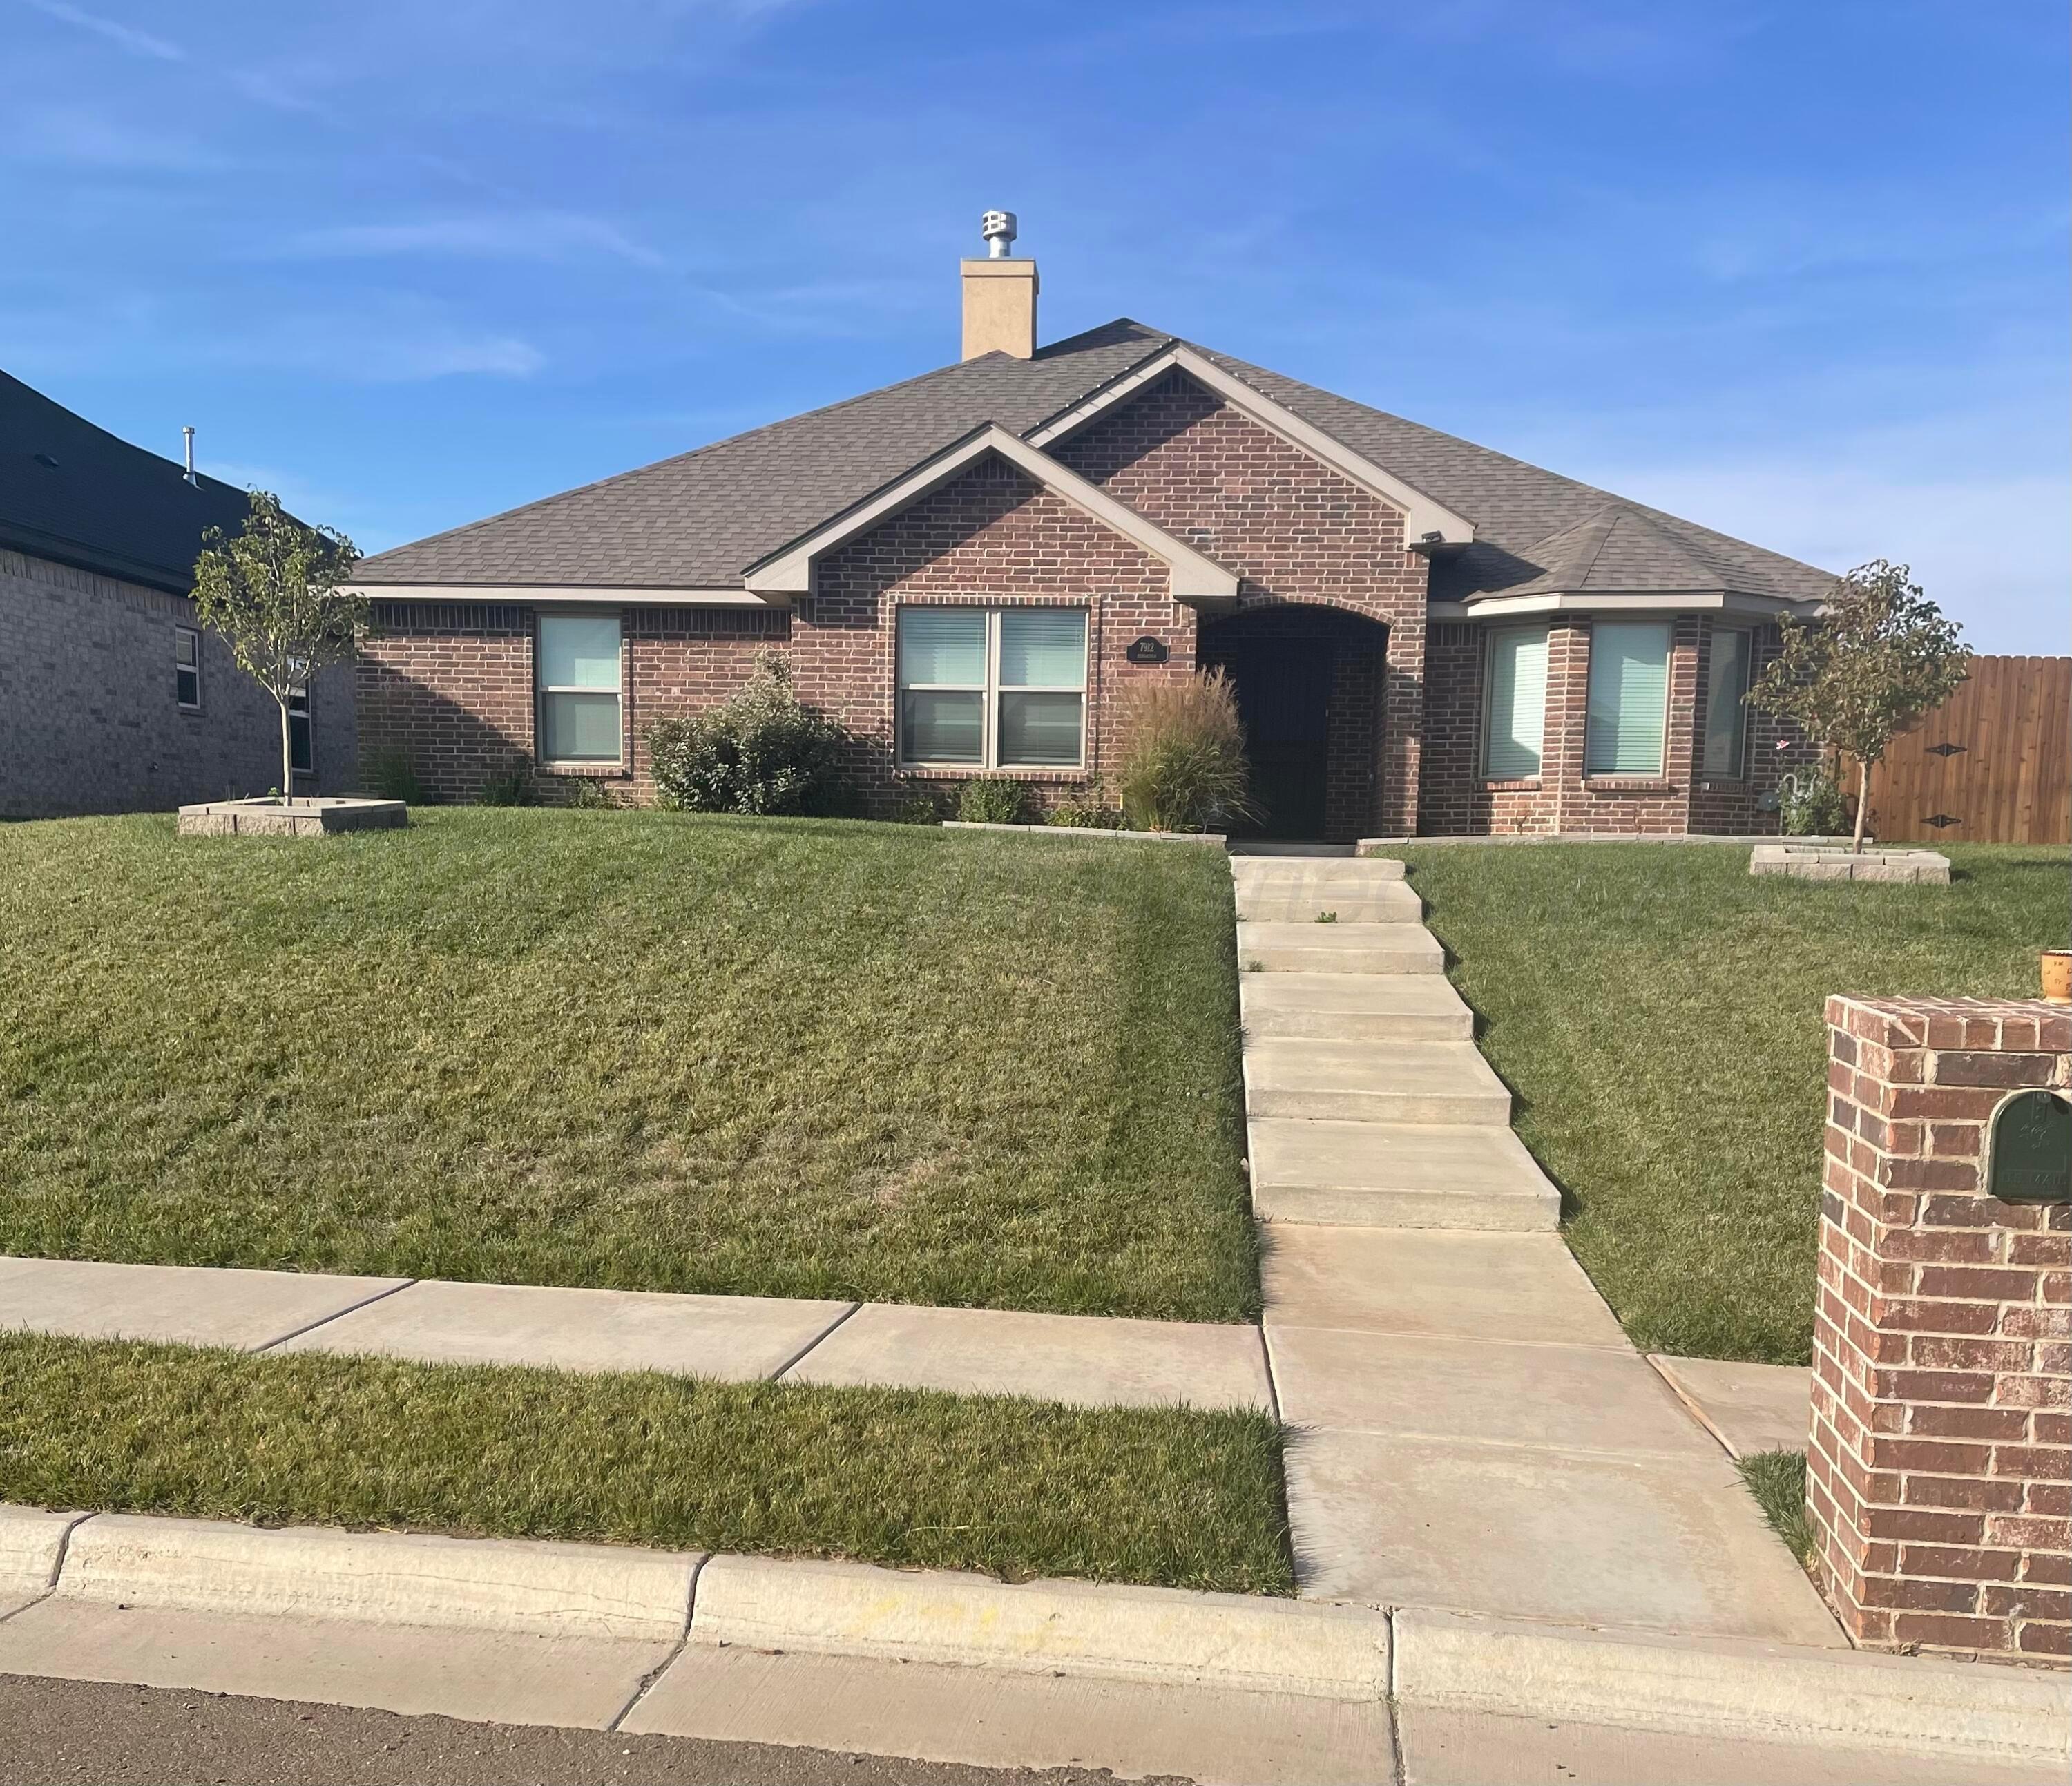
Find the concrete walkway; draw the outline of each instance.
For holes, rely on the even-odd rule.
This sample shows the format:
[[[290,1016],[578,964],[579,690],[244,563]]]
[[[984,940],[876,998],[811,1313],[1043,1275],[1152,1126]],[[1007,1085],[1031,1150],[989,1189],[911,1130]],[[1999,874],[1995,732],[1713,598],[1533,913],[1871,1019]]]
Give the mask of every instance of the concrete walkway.
[[[1305,1595],[1688,1636],[1758,1638],[1840,1648],[1842,1634],[1741,1484],[1729,1456],[1623,1332],[1556,1233],[1559,1196],[1509,1130],[1510,1094],[1482,1058],[1400,860],[1234,856],[1254,1209],[1264,1226],[1264,1330],[1282,1416],[1292,1427],[1288,1490]]]
[[[0,1256],[0,1327],[98,1339],[119,1337],[268,1351],[375,1354],[429,1361],[538,1365],[580,1371],[657,1370],[726,1381],[769,1379],[1029,1396],[1077,1405],[1272,1408],[1260,1330],[1249,1325],[1095,1318],[1014,1312],[752,1297],[698,1295],[211,1268],[97,1263]]]

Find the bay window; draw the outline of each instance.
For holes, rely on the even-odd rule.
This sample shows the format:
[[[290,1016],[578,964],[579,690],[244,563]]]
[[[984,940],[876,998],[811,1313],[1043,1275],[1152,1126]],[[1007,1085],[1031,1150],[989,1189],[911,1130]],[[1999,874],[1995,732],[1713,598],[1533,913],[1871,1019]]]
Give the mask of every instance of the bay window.
[[[1584,770],[1585,777],[1659,777],[1663,773],[1671,628],[1667,622],[1598,622],[1593,624],[1591,636]]]
[[[541,614],[538,622],[537,673],[541,759],[549,763],[618,765],[622,759],[620,621],[616,615]]]
[[[1079,609],[1028,607],[999,609],[914,606],[900,610],[897,634],[898,761],[902,766],[987,769],[1077,769],[1084,763],[1087,614]]]
[[[1546,700],[1548,633],[1544,627],[1507,628],[1490,634],[1485,669],[1483,774],[1491,781],[1529,780],[1541,774]]]
[[[1752,634],[1746,630],[1714,629],[1712,636],[1707,676],[1703,769],[1705,775],[1737,780],[1745,776],[1747,719],[1746,696],[1749,689],[1752,655]]]

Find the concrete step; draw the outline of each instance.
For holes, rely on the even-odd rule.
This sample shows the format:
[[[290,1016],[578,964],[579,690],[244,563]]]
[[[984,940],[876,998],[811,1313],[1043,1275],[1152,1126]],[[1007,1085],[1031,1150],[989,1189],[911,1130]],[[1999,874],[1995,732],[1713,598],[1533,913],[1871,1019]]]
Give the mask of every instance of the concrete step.
[[[1318,923],[1328,914],[1330,922],[1350,924],[1421,922],[1423,901],[1402,882],[1378,881],[1365,887],[1349,885],[1342,889],[1309,885],[1284,888],[1271,882],[1235,889],[1236,915],[1240,921]]]
[[[1473,1016],[1445,975],[1435,974],[1256,973],[1240,977],[1243,1029],[1248,1037],[1298,1037],[1352,1041],[1449,1041],[1471,1038]]]
[[[1507,1125],[1510,1117],[1511,1096],[1471,1042],[1385,1043],[1264,1037],[1247,1044],[1243,1055],[1249,1115],[1405,1123]]]
[[[1377,880],[1402,881],[1405,876],[1405,864],[1399,860],[1375,859],[1266,857],[1233,856],[1230,860],[1233,878],[1239,881],[1314,881],[1362,884]]]
[[[1421,925],[1407,922],[1378,924],[1240,921],[1236,926],[1239,963],[1241,972],[1404,974],[1442,974],[1444,967],[1444,950]]]
[[[1551,1231],[1559,1225],[1560,1193],[1508,1126],[1303,1120],[1268,1117],[1250,1122],[1248,1148],[1255,1214],[1262,1221],[1289,1225],[1491,1231]]]

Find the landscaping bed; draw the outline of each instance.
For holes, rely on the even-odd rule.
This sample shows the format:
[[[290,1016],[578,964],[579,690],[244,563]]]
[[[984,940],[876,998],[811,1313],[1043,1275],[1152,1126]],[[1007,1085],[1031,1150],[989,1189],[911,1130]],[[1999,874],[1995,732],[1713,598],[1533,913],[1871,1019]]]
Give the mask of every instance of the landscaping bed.
[[[726,1385],[658,1374],[578,1375],[519,1367],[434,1365],[322,1355],[259,1356],[212,1349],[0,1334],[0,1501],[58,1508],[850,1558],[883,1564],[982,1570],[1011,1579],[1063,1576],[1243,1592],[1293,1592],[1277,1427],[1262,1413],[1120,1409],[1092,1411],[1018,1399],[778,1384]]]
[[[1257,1309],[1256,1260],[1245,1200],[1230,877],[1221,852],[1143,846],[1072,851],[1018,837],[824,821],[727,819],[647,811],[425,809],[406,830],[323,840],[176,839],[170,817],[62,820],[0,829],[0,1253],[101,1259],[1000,1307],[1196,1320],[1239,1320]]]
[[[1463,996],[1482,1018],[1482,1048],[1516,1094],[1517,1130],[1563,1189],[1568,1242],[1637,1344],[1647,1351],[1803,1365],[1810,1357],[1827,1065],[1823,1003],[1828,993],[2035,997],[2039,949],[2064,943],[2070,856],[2065,848],[1949,845],[1953,884],[1934,886],[1751,877],[1745,848],[1704,845],[1642,848],[1610,843],[1497,848],[1412,844],[1402,850]]]

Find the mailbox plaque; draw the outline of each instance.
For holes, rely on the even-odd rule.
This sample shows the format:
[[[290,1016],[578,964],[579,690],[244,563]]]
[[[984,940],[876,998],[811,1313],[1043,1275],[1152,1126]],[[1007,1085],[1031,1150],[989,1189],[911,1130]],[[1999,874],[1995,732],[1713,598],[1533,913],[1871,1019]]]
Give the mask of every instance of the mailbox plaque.
[[[1155,664],[1165,663],[1170,656],[1170,647],[1163,642],[1151,635],[1143,635],[1131,642],[1125,650],[1126,660],[1132,664]]]
[[[1985,1183],[1988,1194],[2006,1202],[2028,1204],[2072,1202],[2072,1101],[2062,1093],[2039,1088],[2013,1091],[1996,1108],[1989,1123]]]

